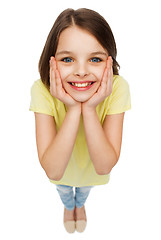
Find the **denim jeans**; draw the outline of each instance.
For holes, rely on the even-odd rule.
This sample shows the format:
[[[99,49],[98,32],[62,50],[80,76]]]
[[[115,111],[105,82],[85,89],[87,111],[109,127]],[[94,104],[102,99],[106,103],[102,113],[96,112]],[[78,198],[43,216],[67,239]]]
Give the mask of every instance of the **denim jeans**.
[[[64,185],[56,185],[57,190],[62,201],[64,205],[67,210],[73,210],[75,207],[80,208],[85,204],[87,198],[92,187],[92,186],[79,187],[75,187],[75,193],[74,195],[73,187]]]

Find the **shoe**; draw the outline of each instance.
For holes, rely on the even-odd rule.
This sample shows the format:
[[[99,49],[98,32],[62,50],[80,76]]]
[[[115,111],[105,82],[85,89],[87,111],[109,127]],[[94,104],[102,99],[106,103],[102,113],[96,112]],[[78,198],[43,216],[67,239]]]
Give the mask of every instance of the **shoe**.
[[[83,220],[77,220],[76,223],[76,228],[77,232],[81,233],[84,232],[85,229],[87,224],[87,221]]]
[[[66,221],[65,223],[64,221],[64,226],[67,232],[70,233],[74,233],[75,231],[75,225],[76,225],[75,221]]]
[[[64,226],[67,232],[70,233],[74,233],[75,231],[75,225],[76,227],[75,219],[72,220],[64,221]],[[66,210],[64,207],[64,215]]]
[[[84,232],[85,228],[86,228],[87,222],[85,208],[84,206],[85,219],[76,219],[76,228],[77,232],[81,233]]]

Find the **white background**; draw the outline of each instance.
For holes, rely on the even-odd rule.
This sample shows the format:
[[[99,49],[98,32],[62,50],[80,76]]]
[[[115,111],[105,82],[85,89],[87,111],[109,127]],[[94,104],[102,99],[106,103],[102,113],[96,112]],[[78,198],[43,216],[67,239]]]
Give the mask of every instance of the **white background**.
[[[0,238],[4,240],[15,239],[19,240],[34,239],[84,239],[101,238],[113,240],[153,239],[160,240],[161,236],[160,228],[161,222],[161,178],[160,174],[161,168],[161,156],[160,152],[161,138],[161,119],[160,108],[161,100],[160,95],[161,89],[160,58],[161,54],[160,13],[160,1],[137,0],[133,1],[118,0],[108,1],[89,1],[85,0],[77,1],[32,0],[24,1],[12,0],[1,3],[0,10],[0,106],[1,113],[0,122],[0,200]],[[118,61],[121,67],[120,74],[129,82],[132,102],[132,109],[125,114],[123,141],[120,160],[113,170],[109,184],[94,188],[89,197],[86,204],[88,223],[86,231],[81,234],[77,233],[70,235],[64,231],[63,223],[63,206],[53,184],[50,183],[39,163],[36,148],[34,122],[34,114],[28,110],[30,102],[30,89],[33,82],[39,78],[38,69],[38,61],[48,34],[56,18],[61,11],[70,7],[76,9],[80,7],[90,8],[97,11],[106,18],[113,31],[117,45],[118,53]]]

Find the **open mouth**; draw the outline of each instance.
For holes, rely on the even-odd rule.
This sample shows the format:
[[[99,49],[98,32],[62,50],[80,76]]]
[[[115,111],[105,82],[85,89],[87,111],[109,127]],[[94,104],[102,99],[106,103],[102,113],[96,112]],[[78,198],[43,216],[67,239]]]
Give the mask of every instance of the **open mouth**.
[[[79,88],[84,88],[92,85],[94,82],[86,82],[82,83],[72,82],[67,82],[71,85]]]

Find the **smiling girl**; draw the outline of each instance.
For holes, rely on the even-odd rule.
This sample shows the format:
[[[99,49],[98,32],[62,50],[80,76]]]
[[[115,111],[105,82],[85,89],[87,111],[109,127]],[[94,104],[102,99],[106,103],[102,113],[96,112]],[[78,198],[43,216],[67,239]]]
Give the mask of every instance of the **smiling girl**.
[[[64,226],[70,234],[76,230],[83,233],[87,220],[84,205],[92,187],[96,185],[100,185],[108,183],[111,170],[116,164],[120,157],[124,112],[131,108],[128,83],[119,75],[118,70],[119,65],[116,60],[116,44],[111,30],[105,19],[96,12],[88,9],[67,9],[59,15],[50,32],[41,56],[39,63],[40,80],[35,81],[31,89],[31,99],[30,110],[35,112],[36,136],[38,155],[41,165],[51,182],[55,184],[61,199],[64,205]],[[75,194],[73,191],[75,186]]]

